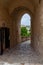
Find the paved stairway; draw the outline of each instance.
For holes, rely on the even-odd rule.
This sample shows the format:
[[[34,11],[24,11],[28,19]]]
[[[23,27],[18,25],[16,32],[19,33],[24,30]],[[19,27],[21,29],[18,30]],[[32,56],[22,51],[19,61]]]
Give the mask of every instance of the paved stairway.
[[[27,42],[23,42],[19,44],[14,48],[9,50],[8,53],[6,50],[2,56],[0,56],[0,65],[22,65],[20,64],[24,63],[24,65],[28,64],[26,65],[43,65],[43,61],[39,55],[32,49],[30,45],[30,41],[25,41]]]

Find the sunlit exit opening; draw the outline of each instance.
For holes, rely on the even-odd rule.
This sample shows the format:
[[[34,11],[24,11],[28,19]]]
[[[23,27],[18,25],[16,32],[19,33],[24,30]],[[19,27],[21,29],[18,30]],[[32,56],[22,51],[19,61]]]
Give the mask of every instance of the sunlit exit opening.
[[[31,41],[31,18],[29,14],[27,13],[25,13],[21,18],[21,41],[29,41],[27,40]]]

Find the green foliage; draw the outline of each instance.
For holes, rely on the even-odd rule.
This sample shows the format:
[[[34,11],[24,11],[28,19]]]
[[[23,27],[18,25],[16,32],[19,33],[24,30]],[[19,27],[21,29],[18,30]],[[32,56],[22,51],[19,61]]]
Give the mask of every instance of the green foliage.
[[[27,37],[31,36],[31,32],[30,30],[28,34],[26,27],[21,27],[21,36],[26,36]]]
[[[31,32],[27,33],[27,36],[30,37],[31,36]]]
[[[26,27],[21,27],[21,36],[26,36],[27,35],[27,31]]]

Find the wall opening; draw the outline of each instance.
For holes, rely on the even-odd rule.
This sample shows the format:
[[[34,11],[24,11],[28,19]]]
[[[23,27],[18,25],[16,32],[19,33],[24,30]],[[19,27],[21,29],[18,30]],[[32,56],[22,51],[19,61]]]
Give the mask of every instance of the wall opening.
[[[21,42],[30,41],[31,43],[31,16],[27,13],[26,13],[22,15],[21,19],[20,23],[21,21]]]

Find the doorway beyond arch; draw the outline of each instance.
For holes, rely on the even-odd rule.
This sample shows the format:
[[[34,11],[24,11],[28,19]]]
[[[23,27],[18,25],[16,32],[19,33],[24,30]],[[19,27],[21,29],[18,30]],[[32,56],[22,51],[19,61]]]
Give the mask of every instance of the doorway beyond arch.
[[[27,41],[27,40],[31,41],[31,18],[29,14],[27,13],[23,14],[23,16],[21,17],[21,21],[19,22],[21,22],[20,26],[21,32],[20,30],[21,36],[21,42]]]

